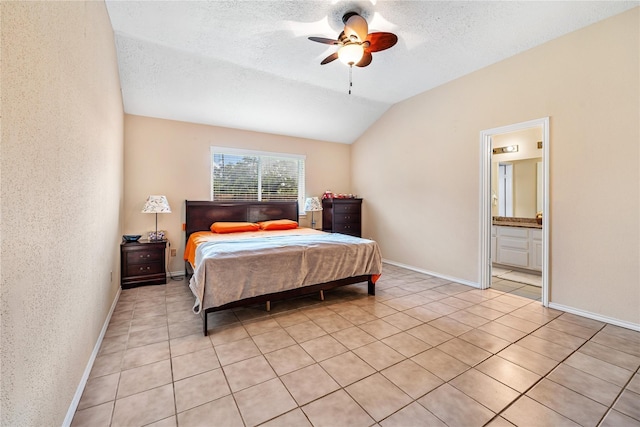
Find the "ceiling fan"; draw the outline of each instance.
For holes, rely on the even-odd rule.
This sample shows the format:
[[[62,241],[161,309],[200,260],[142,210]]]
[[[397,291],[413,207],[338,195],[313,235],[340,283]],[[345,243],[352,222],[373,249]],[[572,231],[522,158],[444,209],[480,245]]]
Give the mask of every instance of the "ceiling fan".
[[[337,40],[319,37],[309,37],[309,40],[320,43],[340,46],[337,51],[325,58],[320,64],[323,65],[338,59],[349,66],[366,67],[372,62],[372,52],[376,52],[388,49],[396,44],[398,39],[395,34],[387,32],[378,32],[368,33],[368,26],[367,21],[355,12],[348,12],[343,16],[342,20],[345,25]]]

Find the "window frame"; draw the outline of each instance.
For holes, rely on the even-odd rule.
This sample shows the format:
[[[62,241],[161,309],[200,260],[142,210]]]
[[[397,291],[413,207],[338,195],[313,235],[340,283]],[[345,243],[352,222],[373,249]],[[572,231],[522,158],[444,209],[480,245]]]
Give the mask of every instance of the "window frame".
[[[292,159],[302,163],[298,165],[298,194],[297,198],[299,215],[305,215],[304,207],[305,197],[306,165],[306,155],[265,151],[234,148],[218,146],[210,146],[210,200],[214,202],[214,154],[224,154],[240,156],[254,156],[259,158],[259,165],[263,157],[267,157],[288,159]],[[262,180],[262,168],[258,167],[258,182],[260,187]],[[258,201],[262,201],[262,189],[258,187]]]

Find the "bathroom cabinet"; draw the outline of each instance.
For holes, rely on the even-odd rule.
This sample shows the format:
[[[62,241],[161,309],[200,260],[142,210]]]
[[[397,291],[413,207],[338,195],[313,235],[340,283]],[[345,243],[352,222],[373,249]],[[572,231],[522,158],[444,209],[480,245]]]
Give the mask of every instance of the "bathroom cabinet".
[[[491,252],[493,262],[503,265],[538,271],[542,271],[542,230],[537,228],[518,227],[506,226],[499,226],[493,225],[492,229]]]

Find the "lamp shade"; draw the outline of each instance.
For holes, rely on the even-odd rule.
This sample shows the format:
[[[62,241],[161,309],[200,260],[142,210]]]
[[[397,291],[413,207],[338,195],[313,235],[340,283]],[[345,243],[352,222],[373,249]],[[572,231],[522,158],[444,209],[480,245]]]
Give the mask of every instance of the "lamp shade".
[[[322,211],[322,206],[320,201],[318,197],[311,197],[306,199],[304,208],[305,212],[309,212]]]
[[[171,213],[171,209],[166,196],[162,195],[150,195],[146,201],[144,206],[141,213]]]

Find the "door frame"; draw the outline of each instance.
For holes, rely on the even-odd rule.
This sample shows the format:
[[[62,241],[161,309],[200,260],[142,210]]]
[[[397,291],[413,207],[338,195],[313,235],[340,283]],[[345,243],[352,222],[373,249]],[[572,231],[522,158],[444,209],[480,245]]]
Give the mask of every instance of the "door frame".
[[[542,126],[543,198],[543,222],[542,232],[543,236],[542,261],[542,305],[548,308],[549,302],[549,224],[550,213],[549,190],[549,117],[542,118],[485,130],[480,132],[480,235],[479,267],[480,277],[480,289],[488,289],[491,285],[491,270],[492,266],[491,251],[491,228],[492,224],[491,201],[491,171],[492,149],[492,136],[517,131],[534,127]]]

